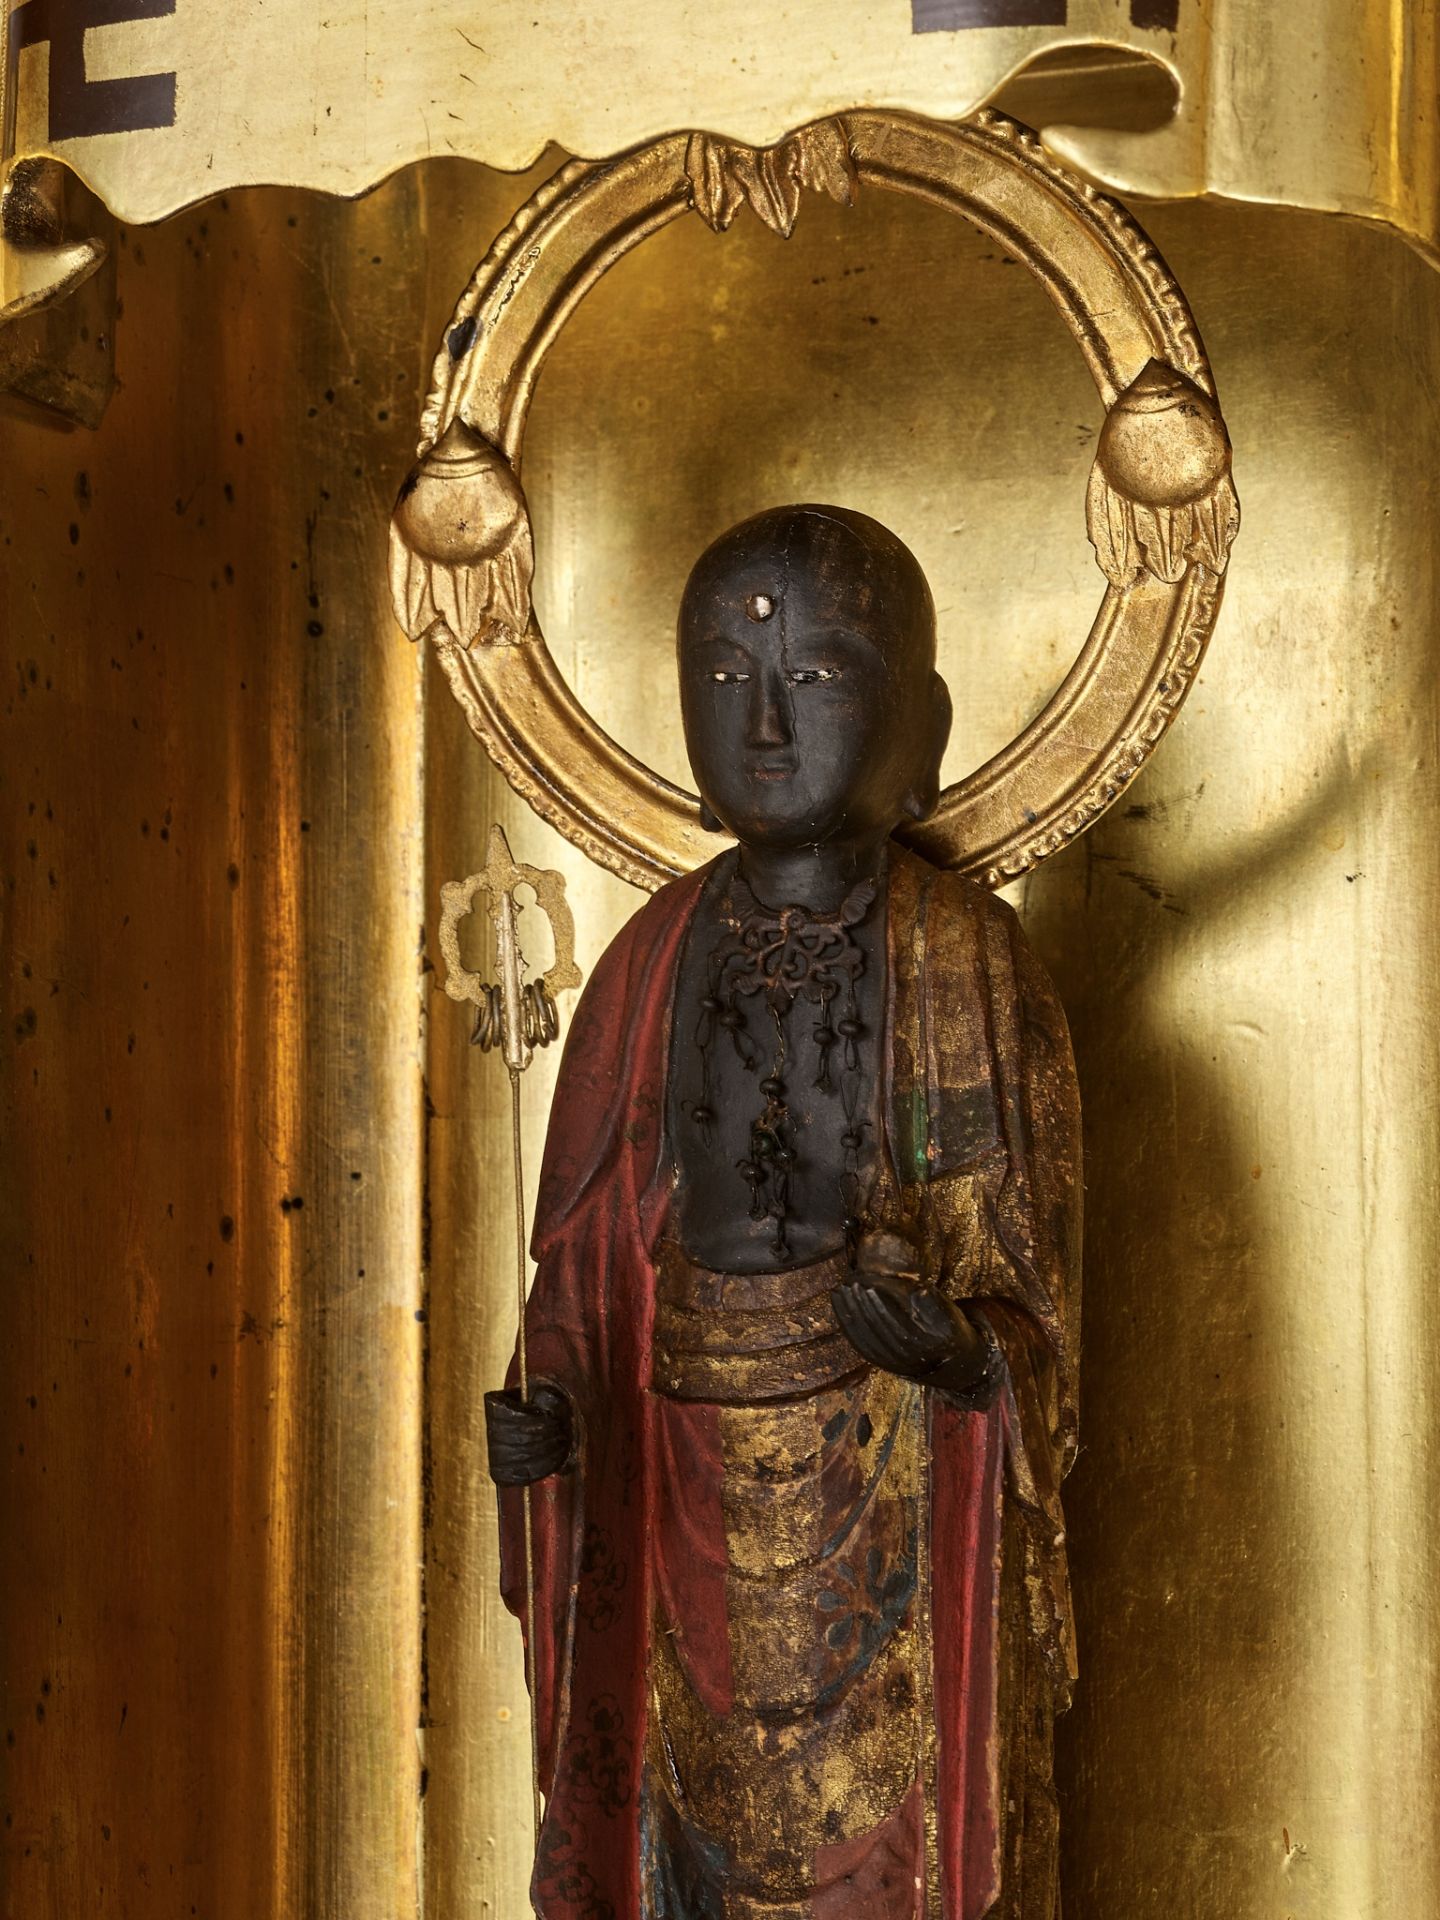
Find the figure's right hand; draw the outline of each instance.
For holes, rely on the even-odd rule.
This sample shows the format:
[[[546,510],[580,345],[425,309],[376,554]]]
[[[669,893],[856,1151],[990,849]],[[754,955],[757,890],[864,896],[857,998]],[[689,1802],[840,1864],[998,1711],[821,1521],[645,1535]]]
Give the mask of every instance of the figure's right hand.
[[[569,1397],[559,1388],[546,1382],[534,1383],[529,1401],[525,1401],[515,1387],[484,1394],[490,1475],[500,1487],[522,1487],[535,1483],[569,1466],[574,1446],[574,1420]]]

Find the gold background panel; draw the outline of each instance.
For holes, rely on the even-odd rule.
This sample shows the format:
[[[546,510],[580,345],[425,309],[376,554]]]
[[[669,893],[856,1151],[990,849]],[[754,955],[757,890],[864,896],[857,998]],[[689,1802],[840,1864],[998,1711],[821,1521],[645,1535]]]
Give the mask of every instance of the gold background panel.
[[[440,882],[476,868],[496,816],[520,858],[566,871],[586,968],[639,898],[517,808],[485,762],[433,661],[420,668],[385,610],[385,518],[409,457],[433,344],[477,255],[532,184],[444,161],[395,179],[357,205],[251,192],[126,239],[119,258],[118,397],[93,437],[11,408],[0,525],[4,636],[0,963],[6,998],[3,1419],[6,1912],[391,1920],[425,1902],[452,1920],[524,1911],[528,1748],[517,1630],[499,1608],[478,1396],[498,1376],[514,1332],[505,1086],[430,973]],[[1431,1777],[1437,1732],[1434,1405],[1436,978],[1435,586],[1427,480],[1437,461],[1437,287],[1395,241],[1338,220],[1195,204],[1143,210],[1201,320],[1234,439],[1246,522],[1205,676],[1150,770],[1086,839],[1030,878],[1020,903],[1072,1016],[1086,1107],[1089,1193],[1083,1447],[1069,1497],[1084,1674],[1062,1741],[1067,1907],[1086,1920],[1430,1920],[1440,1901]],[[622,265],[565,332],[541,381],[526,451],[546,633],[567,674],[626,745],[679,774],[669,630],[685,567],[712,532],[777,497],[842,498],[891,522],[931,570],[959,712],[957,767],[1015,731],[1072,657],[1099,587],[1083,537],[1082,490],[1099,418],[1082,364],[1036,286],[955,223],[878,195],[847,214],[811,200],[788,248],[747,217],[721,240],[684,221]],[[542,1057],[525,1088],[531,1183],[555,1061]]]
[[[119,271],[120,390],[98,433],[64,429],[13,402],[6,416],[0,574],[6,659],[0,785],[5,1144],[0,1244],[7,1318],[0,1399],[7,1434],[0,1605],[6,1691],[4,1912],[18,1920],[164,1915],[387,1916],[415,1909],[419,1778],[423,1088],[423,686],[414,654],[396,643],[372,534],[388,506],[385,462],[420,366],[412,316],[426,299],[416,180],[343,211],[300,196],[245,196],[123,241]]]

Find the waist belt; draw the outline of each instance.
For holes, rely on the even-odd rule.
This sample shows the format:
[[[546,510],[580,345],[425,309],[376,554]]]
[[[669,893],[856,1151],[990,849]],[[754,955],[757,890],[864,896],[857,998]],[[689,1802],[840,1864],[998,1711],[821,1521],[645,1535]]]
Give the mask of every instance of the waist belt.
[[[849,1272],[843,1252],[804,1267],[771,1273],[728,1275],[704,1268],[691,1261],[675,1243],[666,1241],[659,1252],[651,1382],[655,1390],[675,1398],[733,1404],[760,1403],[805,1396],[860,1373],[866,1365],[838,1327],[830,1301],[831,1288]]]

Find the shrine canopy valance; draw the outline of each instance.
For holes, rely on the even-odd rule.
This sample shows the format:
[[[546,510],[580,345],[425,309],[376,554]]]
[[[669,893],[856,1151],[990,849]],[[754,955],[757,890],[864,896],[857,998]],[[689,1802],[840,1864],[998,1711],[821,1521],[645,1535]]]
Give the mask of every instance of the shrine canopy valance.
[[[1393,0],[952,0],[592,0],[584,7],[535,1],[314,0],[8,0],[1,79],[4,165],[12,189],[25,180],[24,161],[60,159],[127,222],[148,222],[235,186],[284,183],[352,196],[421,157],[456,153],[505,170],[526,167],[552,141],[578,157],[604,157],[666,132],[698,127],[756,147],[837,110],[870,105],[952,120],[986,103],[1020,70],[1063,49],[1114,48],[1160,63],[1176,90],[1174,117],[1147,131],[1054,125],[1043,129],[1050,152],[1113,191],[1130,195],[1216,195],[1351,213],[1389,223],[1433,257],[1437,244],[1437,22],[1431,7],[1406,7],[1400,32]],[[26,232],[19,217],[5,222],[11,243]]]

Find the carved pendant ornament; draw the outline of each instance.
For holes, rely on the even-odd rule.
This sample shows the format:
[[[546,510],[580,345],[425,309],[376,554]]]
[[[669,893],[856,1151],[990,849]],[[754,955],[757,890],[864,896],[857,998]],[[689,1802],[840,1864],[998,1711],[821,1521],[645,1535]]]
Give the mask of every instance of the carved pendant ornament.
[[[1087,530],[1104,577],[1116,588],[1132,587],[1144,576],[1177,586],[1193,565],[1218,578],[1224,574],[1239,525],[1239,509],[1231,475],[1230,445],[1216,403],[1181,373],[1153,359],[1118,399],[1103,425],[1087,492]]]
[[[487,644],[514,644],[524,636],[530,620],[530,591],[535,561],[528,511],[515,473],[506,458],[457,416],[406,480],[394,510],[391,547],[391,587],[397,617],[411,638],[442,635],[466,649],[479,638]]]
[[[1238,521],[1228,441],[1194,323],[1158,256],[1122,210],[1058,170],[1026,132],[988,113],[959,128],[860,112],[803,129],[763,154],[697,132],[559,172],[498,239],[456,311],[392,532],[392,584],[405,631],[432,641],[474,730],[523,797],[600,862],[655,892],[603,954],[576,1010],[557,1084],[533,1228],[534,1273],[506,1386],[485,1395],[490,1472],[499,1489],[503,1597],[525,1629],[537,1800],[533,1909],[547,1920],[1059,1920],[1053,1729],[1077,1675],[1060,1490],[1077,1445],[1082,1170],[1078,1087],[1063,1010],[999,885],[1077,835],[1124,788],[1179,708],[1209,638]],[[1107,407],[1085,506],[1106,593],[1078,662],[1042,714],[992,762],[942,793],[951,698],[937,670],[936,607],[917,560],[895,533],[850,508],[810,502],[770,509],[721,534],[694,564],[677,615],[679,699],[697,797],[680,794],[606,738],[558,677],[528,600],[533,548],[518,476],[525,412],[544,349],[573,303],[630,244],[692,208],[719,232],[745,208],[788,236],[810,189],[847,201],[861,184],[926,193],[994,233],[1044,281],[1081,345]],[[447,991],[480,1009],[476,1036],[510,1065],[519,1196],[519,1068],[558,1025],[553,991],[575,979],[556,877],[516,868],[498,842],[485,874],[445,893]],[[527,987],[516,955],[513,891],[524,878],[556,924],[557,968]],[[456,928],[481,886],[497,901],[501,988],[463,970]]]

